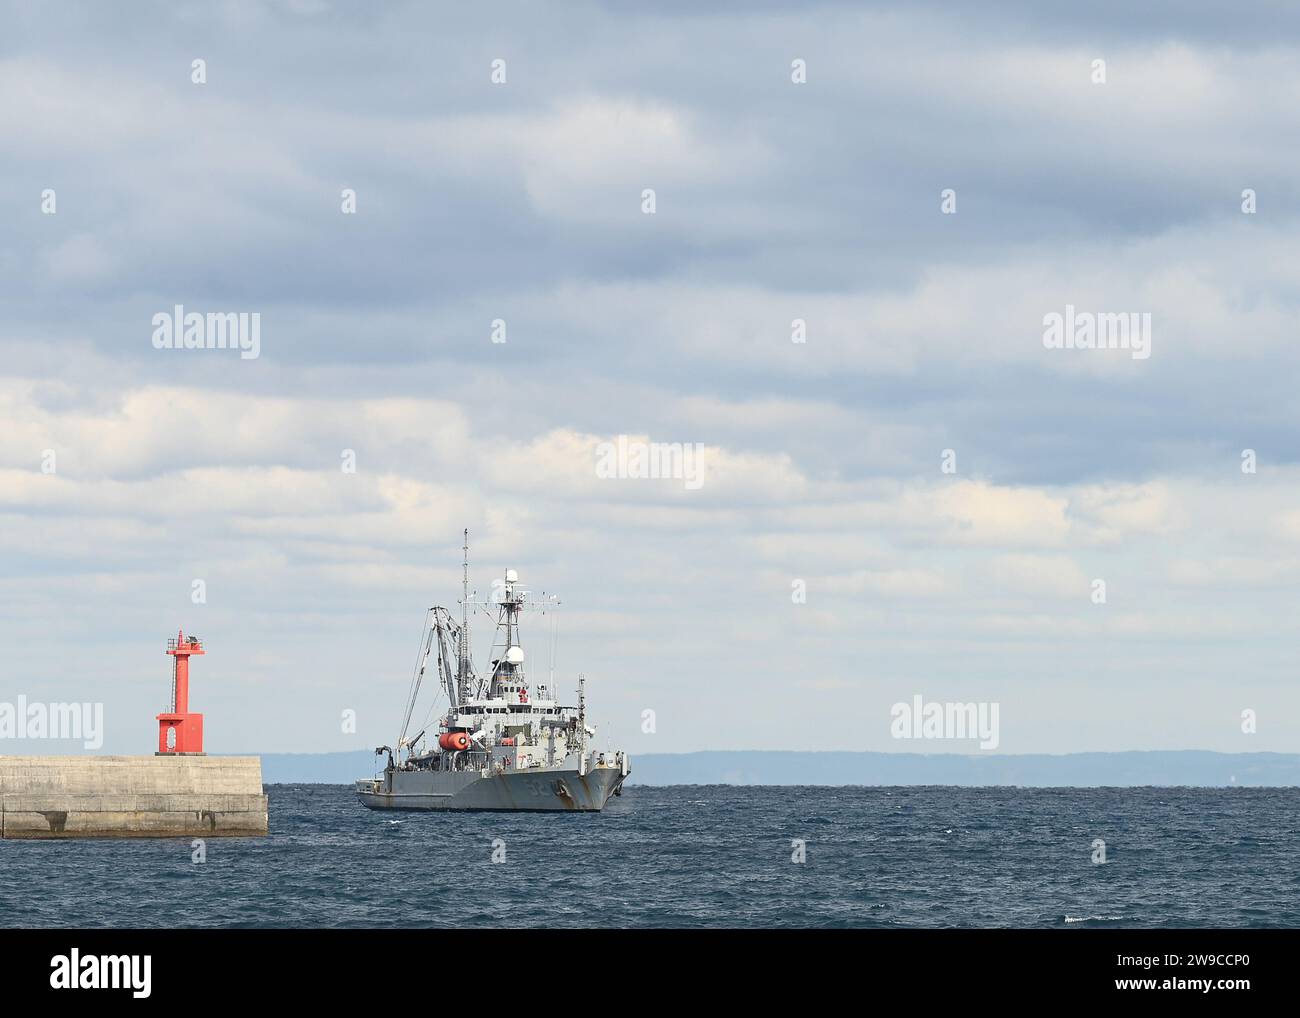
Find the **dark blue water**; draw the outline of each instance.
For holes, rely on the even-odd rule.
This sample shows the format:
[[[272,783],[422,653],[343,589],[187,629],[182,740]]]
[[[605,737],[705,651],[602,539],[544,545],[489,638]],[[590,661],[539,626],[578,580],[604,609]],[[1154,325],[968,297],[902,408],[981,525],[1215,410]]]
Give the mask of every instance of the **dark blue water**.
[[[206,863],[194,864],[189,840],[0,842],[0,926],[442,926],[469,923],[514,926],[846,926],[1219,927],[1300,925],[1300,789],[1121,789],[797,788],[702,786],[630,788],[601,814],[398,814],[367,812],[343,786],[270,786],[272,835],[265,839],[209,839]],[[792,838],[806,842],[806,862],[792,863]],[[1091,862],[1098,837],[1106,841],[1106,864]],[[492,863],[494,838],[505,842],[505,863]]]

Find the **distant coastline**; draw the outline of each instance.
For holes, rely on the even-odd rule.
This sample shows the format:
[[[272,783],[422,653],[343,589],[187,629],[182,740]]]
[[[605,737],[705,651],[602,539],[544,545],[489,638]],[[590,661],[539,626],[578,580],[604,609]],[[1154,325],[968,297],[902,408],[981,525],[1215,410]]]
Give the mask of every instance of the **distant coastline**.
[[[1187,749],[1183,751],[1134,751],[1057,754],[926,754],[866,752],[728,751],[633,755],[630,785],[879,785],[898,786],[915,785],[1057,787],[1300,787],[1300,753],[1225,753]],[[272,753],[262,754],[265,784],[346,784],[375,772],[375,758],[369,750],[312,754]]]

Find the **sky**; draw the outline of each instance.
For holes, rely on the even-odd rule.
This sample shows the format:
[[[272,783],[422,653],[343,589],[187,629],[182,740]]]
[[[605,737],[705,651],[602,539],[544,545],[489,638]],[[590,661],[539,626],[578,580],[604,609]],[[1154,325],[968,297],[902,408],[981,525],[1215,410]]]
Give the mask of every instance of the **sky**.
[[[1050,752],[1150,749],[1300,751],[1293,625],[1300,558],[1296,403],[1300,130],[1300,12],[1286,4],[734,4],[251,2],[0,5],[0,701],[102,702],[105,753],[151,753],[170,687],[166,640],[181,627],[206,641],[191,682],[211,753],[363,749],[396,739],[426,609],[458,600],[462,528],[469,528],[472,585],[482,596],[508,567],[534,591],[560,594],[555,681],[569,699],[581,671],[601,743],[639,753],[726,749]],[[892,705],[923,701],[998,705],[999,744],[896,738]],[[157,348],[155,315],[186,312],[259,315],[258,352]],[[1069,306],[1078,314],[1149,316],[1148,352],[1049,347],[1045,325]],[[606,476],[599,451],[620,440],[698,449],[700,478]],[[549,671],[549,619],[523,631],[534,683]],[[0,742],[5,752],[80,752],[74,741]]]

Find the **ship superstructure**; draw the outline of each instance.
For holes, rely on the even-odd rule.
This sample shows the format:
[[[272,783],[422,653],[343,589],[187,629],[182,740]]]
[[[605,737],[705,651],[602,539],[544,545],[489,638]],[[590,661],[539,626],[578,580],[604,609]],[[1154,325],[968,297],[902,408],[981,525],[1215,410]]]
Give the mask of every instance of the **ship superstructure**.
[[[488,666],[481,676],[471,665],[468,572],[468,537],[467,533],[460,621],[447,608],[435,606],[428,611],[400,735],[395,747],[381,746],[375,752],[388,758],[380,776],[356,782],[361,802],[371,809],[550,811],[599,811],[620,789],[630,770],[628,755],[623,751],[595,752],[588,745],[595,733],[586,718],[585,680],[578,678],[578,704],[565,707],[556,697],[553,675],[547,685],[530,683],[520,632],[521,617],[532,612],[545,616],[559,606],[555,598],[535,599],[521,584],[515,570],[507,569],[502,580],[494,582],[494,598],[474,608],[496,612],[495,628]],[[444,700],[438,697],[423,719],[417,719],[428,658],[434,657],[446,708],[434,721]]]

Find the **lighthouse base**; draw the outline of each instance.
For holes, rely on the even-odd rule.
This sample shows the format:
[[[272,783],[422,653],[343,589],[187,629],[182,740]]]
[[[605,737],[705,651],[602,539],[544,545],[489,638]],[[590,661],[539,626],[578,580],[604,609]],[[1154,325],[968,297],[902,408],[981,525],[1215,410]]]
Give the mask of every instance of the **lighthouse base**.
[[[182,755],[201,755],[203,751],[203,714],[184,712],[182,713],[165,713],[157,715],[156,719],[159,723],[159,734],[157,755],[177,754]]]

